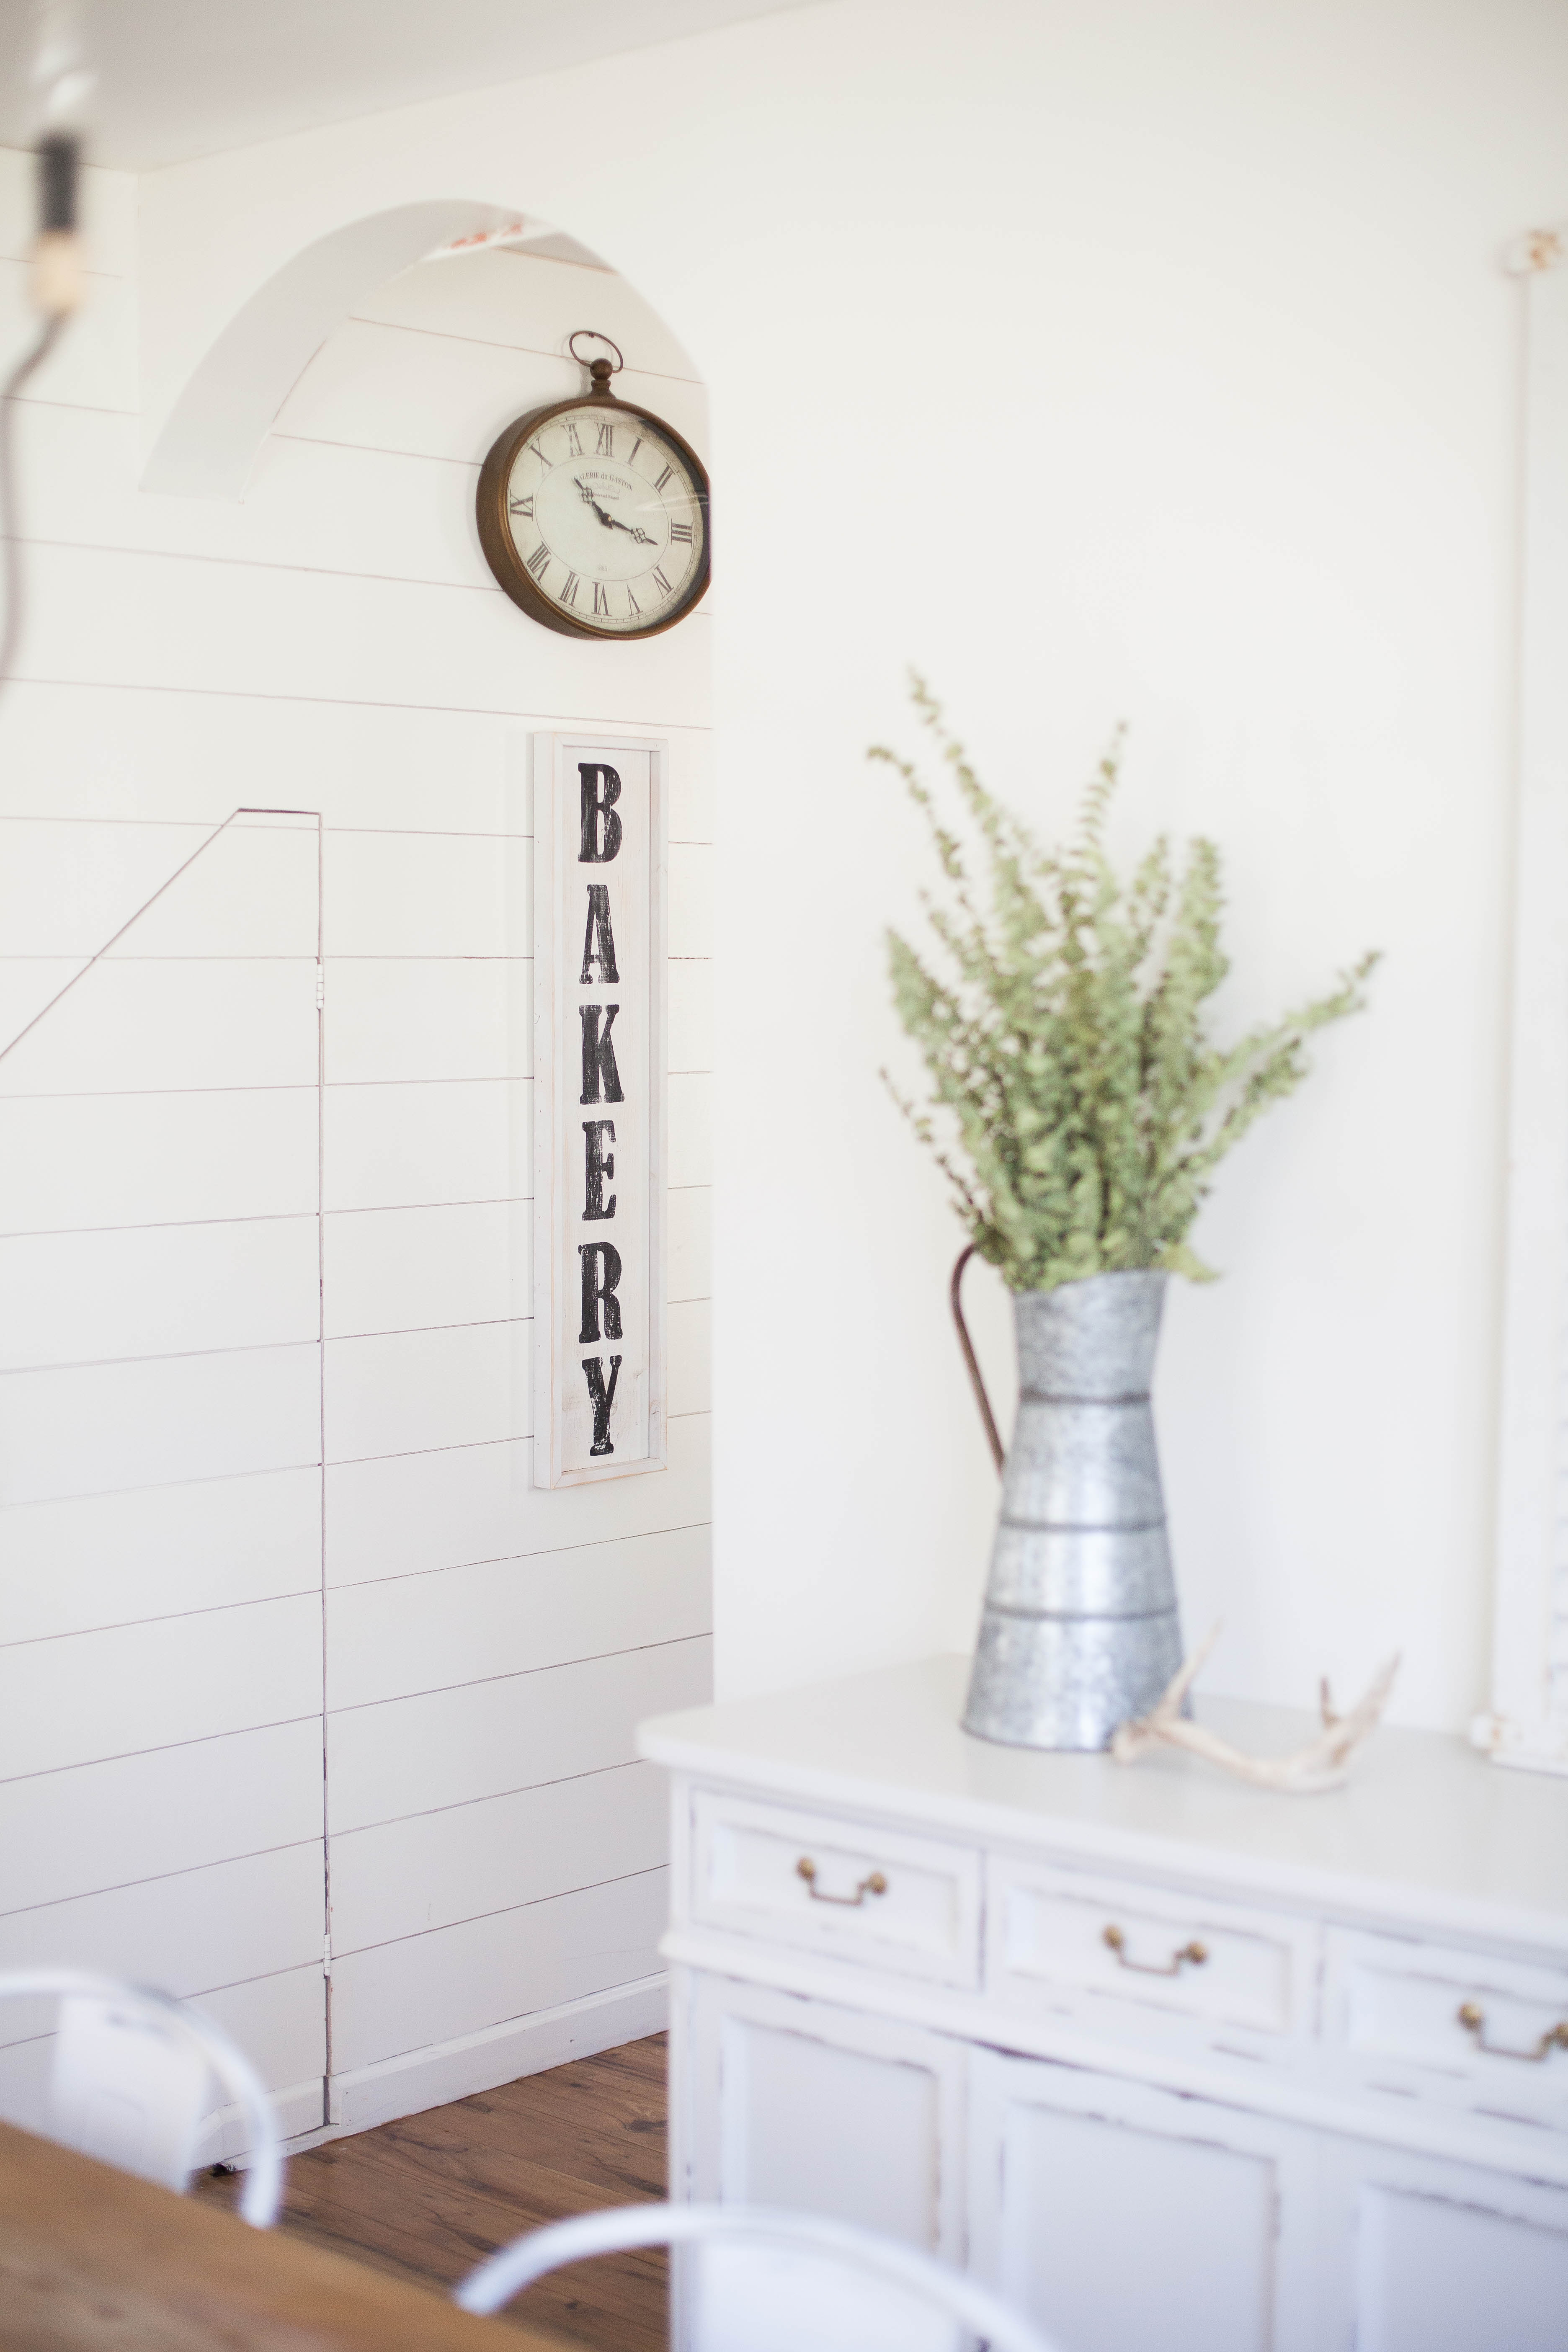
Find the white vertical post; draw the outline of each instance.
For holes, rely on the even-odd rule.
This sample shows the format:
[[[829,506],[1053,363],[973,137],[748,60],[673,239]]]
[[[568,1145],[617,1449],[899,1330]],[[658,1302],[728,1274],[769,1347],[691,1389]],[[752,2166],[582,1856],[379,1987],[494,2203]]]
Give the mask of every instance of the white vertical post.
[[[1509,264],[1522,278],[1526,313],[1520,721],[1507,1226],[1492,1713],[1478,1720],[1472,1736],[1501,1761],[1568,1772],[1568,239],[1549,231],[1522,238]]]

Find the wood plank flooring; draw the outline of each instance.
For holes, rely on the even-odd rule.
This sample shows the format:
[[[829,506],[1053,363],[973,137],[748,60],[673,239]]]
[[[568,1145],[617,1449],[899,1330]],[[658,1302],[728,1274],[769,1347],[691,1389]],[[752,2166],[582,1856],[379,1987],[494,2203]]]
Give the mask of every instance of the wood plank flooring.
[[[660,2199],[666,2194],[666,2052],[661,2034],[332,2143],[291,2159],[281,2229],[407,2279],[450,2287],[494,2249],[538,2224],[599,2207]],[[512,2308],[518,2319],[595,2352],[664,2352],[668,2343],[667,2257],[651,2252],[602,2259],[556,2273],[528,2289]],[[237,2179],[203,2177],[195,2194],[232,2204]]]

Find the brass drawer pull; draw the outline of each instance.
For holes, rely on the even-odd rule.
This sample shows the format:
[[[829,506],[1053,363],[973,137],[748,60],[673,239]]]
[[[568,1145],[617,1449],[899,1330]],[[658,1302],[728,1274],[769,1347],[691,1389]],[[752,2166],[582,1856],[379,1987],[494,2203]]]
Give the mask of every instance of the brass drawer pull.
[[[797,1874],[806,1882],[811,1900],[849,1907],[860,1907],[868,1894],[879,1897],[887,1893],[889,1881],[881,1871],[874,1871],[858,1884],[853,1894],[835,1895],[822,1892],[816,1885],[817,1866],[812,1859],[803,1856],[796,1864]]]
[[[1139,1961],[1127,1957],[1125,1932],[1114,1924],[1103,1929],[1103,1941],[1114,1954],[1119,1965],[1131,1971],[1163,1977],[1177,1977],[1184,1964],[1200,1967],[1205,1964],[1209,1957],[1205,1945],[1194,1939],[1173,1953],[1168,1962],[1158,1964]]]
[[[1554,2048],[1568,2049],[1568,2020],[1561,2022],[1544,2032],[1534,2048],[1512,2048],[1488,2042],[1485,2032],[1486,2021],[1483,2010],[1474,2002],[1466,2002],[1458,2011],[1458,2021],[1475,2037],[1477,2047],[1487,2053],[1530,2063],[1543,2063]]]

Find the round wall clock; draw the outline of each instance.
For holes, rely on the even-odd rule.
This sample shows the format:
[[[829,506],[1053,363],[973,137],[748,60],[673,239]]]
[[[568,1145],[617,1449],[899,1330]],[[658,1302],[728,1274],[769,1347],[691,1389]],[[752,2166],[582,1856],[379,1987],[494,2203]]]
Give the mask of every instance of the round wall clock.
[[[652,412],[616,398],[608,386],[616,367],[601,357],[591,363],[592,391],[522,415],[503,431],[488,453],[479,478],[477,509],[479,536],[489,566],[507,594],[530,616],[558,632],[586,638],[627,639],[655,635],[681,620],[704,594],[710,581],[709,482],[701,463],[683,438]]]

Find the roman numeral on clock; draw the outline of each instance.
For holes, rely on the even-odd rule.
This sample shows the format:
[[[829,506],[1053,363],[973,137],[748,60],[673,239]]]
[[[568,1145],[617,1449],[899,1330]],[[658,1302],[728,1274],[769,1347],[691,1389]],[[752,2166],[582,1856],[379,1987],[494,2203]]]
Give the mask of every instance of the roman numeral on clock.
[[[602,615],[608,616],[609,605],[606,591],[596,582],[593,586],[593,607],[595,616]]]
[[[550,558],[549,551],[542,541],[526,559],[526,567],[537,579],[542,580]]]
[[[597,428],[596,455],[614,457],[614,422],[601,422]]]
[[[666,577],[661,568],[656,566],[653,570],[652,578],[661,594],[668,594],[671,593],[672,584]]]
[[[577,575],[574,572],[569,572],[566,582],[561,593],[561,602],[575,604],[579,581]]]
[[[628,610],[630,615],[640,616],[640,607],[629,584],[627,588]]]
[[[673,477],[673,467],[666,466],[656,480],[654,486],[657,490],[662,492],[665,487]]]
[[[527,446],[531,452],[538,457],[542,465],[548,470],[552,467],[553,461],[547,458],[537,442],[530,441]]]
[[[534,516],[534,499],[531,494],[525,497],[516,497],[509,499],[509,509],[511,513],[532,520]]]
[[[693,540],[693,527],[689,523],[670,522],[670,538],[672,542],[679,542],[690,545]]]
[[[565,423],[570,454],[574,457],[579,457],[584,454],[582,443],[575,424],[569,420]]]

